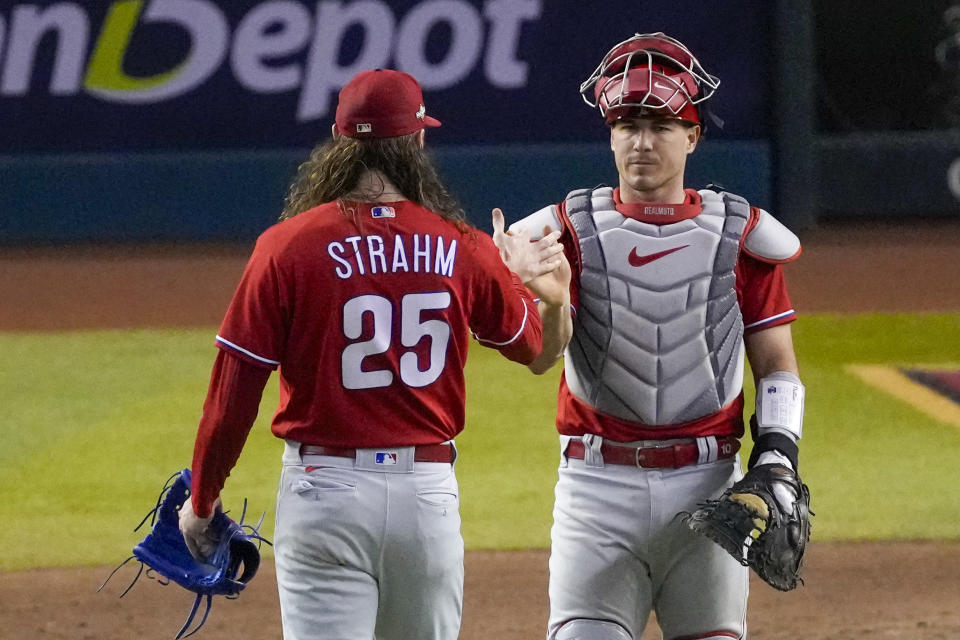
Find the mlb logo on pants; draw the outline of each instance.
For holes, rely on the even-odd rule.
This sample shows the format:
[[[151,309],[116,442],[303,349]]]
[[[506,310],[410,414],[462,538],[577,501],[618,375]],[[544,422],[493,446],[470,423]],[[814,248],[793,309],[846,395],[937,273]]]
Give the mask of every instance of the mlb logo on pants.
[[[398,462],[398,458],[397,453],[387,452],[377,452],[375,458],[375,463],[379,465],[396,465]]]

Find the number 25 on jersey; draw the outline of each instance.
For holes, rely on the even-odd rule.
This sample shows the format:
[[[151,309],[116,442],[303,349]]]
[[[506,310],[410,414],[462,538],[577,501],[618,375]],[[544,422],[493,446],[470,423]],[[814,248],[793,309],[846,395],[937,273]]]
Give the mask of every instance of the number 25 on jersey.
[[[401,322],[400,348],[406,347],[399,360],[399,374],[402,382],[411,387],[424,387],[436,381],[444,369],[451,330],[449,324],[439,319],[421,320],[422,311],[441,310],[450,307],[450,292],[407,293],[401,300],[400,318]],[[350,344],[343,350],[341,357],[341,379],[344,388],[356,390],[387,387],[392,384],[394,375],[390,370],[363,370],[362,363],[364,358],[385,353],[393,347],[393,303],[386,297],[368,294],[351,298],[343,305],[343,331],[346,338],[355,340],[361,337],[364,313],[372,313],[374,332],[370,339]],[[419,369],[417,355],[412,349],[425,337],[429,337],[431,341],[428,367],[424,370]]]

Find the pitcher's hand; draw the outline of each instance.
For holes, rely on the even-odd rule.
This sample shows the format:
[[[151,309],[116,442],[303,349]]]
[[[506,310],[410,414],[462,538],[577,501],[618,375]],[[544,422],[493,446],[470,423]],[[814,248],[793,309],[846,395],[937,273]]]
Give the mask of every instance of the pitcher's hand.
[[[179,511],[179,527],[187,547],[193,557],[203,563],[217,547],[217,539],[210,534],[208,527],[213,518],[216,511],[221,509],[221,502],[218,497],[209,517],[203,518],[195,514],[191,500],[189,496]]]

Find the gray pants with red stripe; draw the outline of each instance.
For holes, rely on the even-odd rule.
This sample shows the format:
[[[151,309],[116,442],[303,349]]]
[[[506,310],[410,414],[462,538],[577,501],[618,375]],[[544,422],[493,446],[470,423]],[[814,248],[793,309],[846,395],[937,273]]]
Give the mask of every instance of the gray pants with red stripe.
[[[578,620],[602,621],[620,626],[632,639],[641,637],[651,611],[655,612],[664,638],[745,638],[749,572],[714,542],[689,530],[677,513],[693,511],[701,500],[717,497],[743,475],[737,457],[672,469],[655,469],[606,464],[593,455],[589,461],[563,458],[556,487],[550,563],[550,610],[548,638],[555,638],[565,624]],[[561,436],[563,452],[568,438]]]

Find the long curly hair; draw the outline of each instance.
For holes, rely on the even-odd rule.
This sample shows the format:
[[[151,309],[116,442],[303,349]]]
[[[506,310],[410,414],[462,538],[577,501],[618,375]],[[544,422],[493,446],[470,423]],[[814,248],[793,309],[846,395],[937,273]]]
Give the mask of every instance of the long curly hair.
[[[434,212],[454,224],[462,231],[469,227],[464,210],[441,182],[433,163],[424,149],[420,147],[415,133],[398,137],[360,139],[343,136],[336,136],[314,148],[308,160],[300,165],[297,176],[289,189],[280,221],[288,219],[321,204],[338,201],[342,213],[351,209],[343,203],[372,200],[384,192],[369,193],[357,191],[360,178],[368,170],[378,170],[408,199]]]

